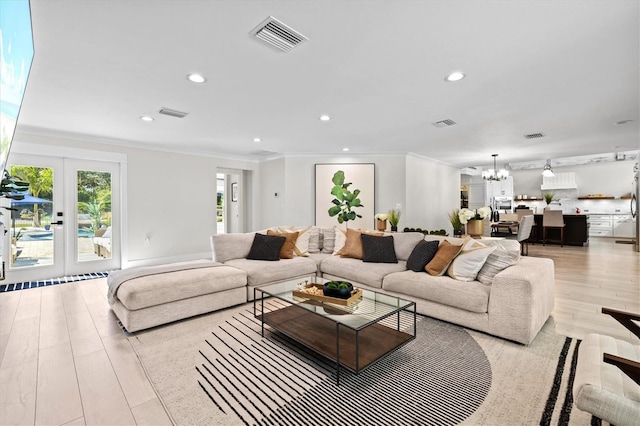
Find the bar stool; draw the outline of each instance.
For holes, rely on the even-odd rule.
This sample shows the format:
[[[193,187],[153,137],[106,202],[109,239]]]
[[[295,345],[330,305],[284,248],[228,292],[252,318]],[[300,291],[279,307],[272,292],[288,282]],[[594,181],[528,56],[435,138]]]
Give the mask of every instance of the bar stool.
[[[521,243],[521,255],[528,256],[528,242],[534,222],[534,217],[531,213],[530,215],[522,216],[519,222],[519,226],[516,240]]]
[[[560,242],[562,248],[564,241],[564,229],[565,225],[563,217],[563,212],[560,210],[544,210],[543,215],[543,245],[545,245],[547,241],[547,232],[548,228],[556,228],[560,229]]]

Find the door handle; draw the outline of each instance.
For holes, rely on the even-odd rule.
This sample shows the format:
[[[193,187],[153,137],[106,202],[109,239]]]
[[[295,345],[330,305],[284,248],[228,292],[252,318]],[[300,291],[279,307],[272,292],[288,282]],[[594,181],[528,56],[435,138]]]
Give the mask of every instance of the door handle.
[[[61,220],[60,220],[56,222],[53,222],[50,224],[55,225],[63,225],[63,221]]]

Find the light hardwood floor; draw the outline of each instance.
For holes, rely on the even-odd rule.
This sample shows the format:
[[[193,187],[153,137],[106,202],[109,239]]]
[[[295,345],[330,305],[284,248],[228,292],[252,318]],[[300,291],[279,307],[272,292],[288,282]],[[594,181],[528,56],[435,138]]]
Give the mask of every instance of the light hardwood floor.
[[[138,360],[127,339],[119,328],[106,300],[106,278],[0,294],[0,424],[94,425],[103,424],[145,424],[152,425],[171,424],[170,420],[148,381]],[[553,258],[556,269],[556,303],[552,316],[558,333],[581,339],[592,331],[638,342],[635,338],[613,319],[600,313],[602,306],[640,313],[640,255],[629,245],[617,244],[611,239],[592,239],[589,247],[530,246],[528,255]]]

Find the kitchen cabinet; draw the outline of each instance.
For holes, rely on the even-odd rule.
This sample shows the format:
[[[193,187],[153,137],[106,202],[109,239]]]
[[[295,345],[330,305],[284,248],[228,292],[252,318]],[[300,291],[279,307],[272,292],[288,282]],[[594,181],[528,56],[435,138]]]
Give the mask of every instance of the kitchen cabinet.
[[[631,214],[626,215],[613,215],[613,236],[620,238],[633,238],[635,231],[635,220]]]
[[[589,217],[589,235],[592,236],[609,237],[613,236],[613,222],[612,215],[604,214],[590,214]]]
[[[575,214],[564,214],[563,217],[565,223],[564,238],[564,245],[581,246],[588,244],[589,235],[592,235],[588,231],[591,219],[589,215]],[[543,243],[543,229],[542,224],[543,218],[543,214],[534,214],[534,225],[529,242],[532,243]],[[552,235],[553,229],[549,231],[549,238],[558,238]],[[552,242],[550,241],[546,244],[561,244],[558,242]]]
[[[486,198],[489,202],[493,197],[513,197],[513,177],[510,176],[505,179],[498,181],[486,181]]]

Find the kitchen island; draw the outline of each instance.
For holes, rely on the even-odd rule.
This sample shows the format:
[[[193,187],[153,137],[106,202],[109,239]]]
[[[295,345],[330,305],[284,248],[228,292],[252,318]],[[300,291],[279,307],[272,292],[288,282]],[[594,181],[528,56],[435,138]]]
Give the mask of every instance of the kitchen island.
[[[564,233],[564,245],[579,246],[588,245],[589,216],[584,214],[563,214],[565,226]],[[534,214],[534,224],[529,241],[531,243],[543,243],[543,225],[542,227],[543,218],[543,214]],[[547,244],[560,244],[560,233],[559,229],[554,229],[550,228],[547,232],[548,240]]]

